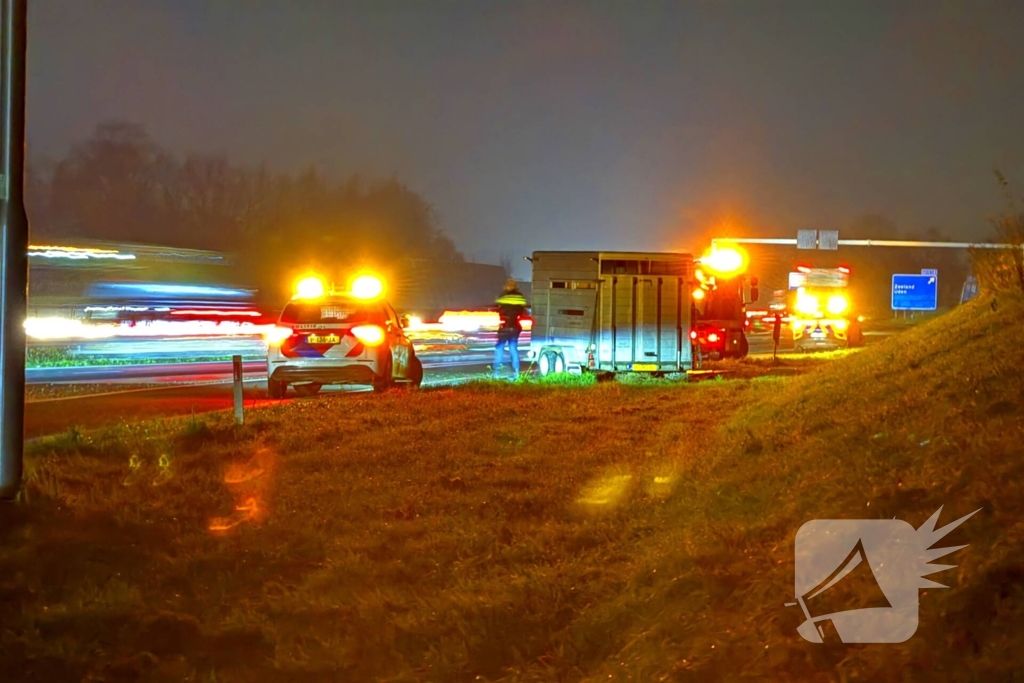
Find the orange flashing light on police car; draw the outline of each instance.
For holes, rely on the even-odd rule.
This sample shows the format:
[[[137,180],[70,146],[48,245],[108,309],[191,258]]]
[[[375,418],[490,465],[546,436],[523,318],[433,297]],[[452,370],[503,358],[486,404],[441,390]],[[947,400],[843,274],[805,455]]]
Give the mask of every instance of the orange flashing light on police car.
[[[382,279],[376,276],[368,274],[363,274],[355,277],[351,282],[349,288],[351,296],[361,299],[374,299],[382,296],[384,291],[384,284]]]
[[[319,277],[313,276],[306,276],[298,280],[295,286],[295,294],[294,298],[303,299],[315,299],[323,297],[325,293],[325,288],[324,283]]]

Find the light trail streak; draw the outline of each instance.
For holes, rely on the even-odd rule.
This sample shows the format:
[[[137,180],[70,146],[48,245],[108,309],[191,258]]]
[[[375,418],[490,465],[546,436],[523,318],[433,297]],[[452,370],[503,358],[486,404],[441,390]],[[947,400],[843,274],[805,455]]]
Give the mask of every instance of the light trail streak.
[[[157,320],[131,323],[90,323],[80,320],[55,317],[26,319],[24,326],[27,334],[31,339],[43,341],[68,340],[66,341],[123,338],[154,337],[262,336],[275,326],[244,322],[195,320],[167,321]]]

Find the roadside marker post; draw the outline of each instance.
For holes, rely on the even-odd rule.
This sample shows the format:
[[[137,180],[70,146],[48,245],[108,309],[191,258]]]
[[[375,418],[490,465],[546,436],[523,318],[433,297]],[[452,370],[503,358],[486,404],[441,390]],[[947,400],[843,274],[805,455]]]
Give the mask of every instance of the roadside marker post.
[[[775,319],[773,325],[773,341],[774,345],[773,352],[773,364],[777,363],[777,353],[781,337],[781,325],[782,311],[780,310],[775,312]]]
[[[26,336],[24,326],[27,309],[28,274],[28,222],[24,202],[25,109],[27,24],[27,0],[0,0],[0,256],[0,500],[14,500],[20,491],[23,467],[25,395],[25,358]]]
[[[236,424],[241,426],[244,422],[243,395],[243,367],[241,354],[232,356],[233,374],[234,415]]]

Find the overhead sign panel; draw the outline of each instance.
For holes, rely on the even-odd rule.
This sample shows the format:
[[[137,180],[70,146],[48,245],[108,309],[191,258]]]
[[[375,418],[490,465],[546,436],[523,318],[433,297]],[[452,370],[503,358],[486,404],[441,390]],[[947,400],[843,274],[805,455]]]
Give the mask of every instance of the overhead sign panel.
[[[821,230],[818,235],[818,248],[822,250],[837,250],[838,248],[839,235],[838,231],[830,230]]]
[[[937,275],[913,274],[894,274],[892,282],[892,310],[911,310],[934,311],[937,307]]]
[[[817,248],[817,230],[798,230],[797,247],[799,249],[808,249],[812,250]]]

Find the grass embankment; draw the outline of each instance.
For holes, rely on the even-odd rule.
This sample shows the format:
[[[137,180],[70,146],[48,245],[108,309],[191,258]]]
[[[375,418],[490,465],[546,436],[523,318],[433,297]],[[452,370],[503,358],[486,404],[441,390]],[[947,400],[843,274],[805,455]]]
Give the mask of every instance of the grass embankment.
[[[993,311],[986,300],[799,377],[745,382],[575,386],[483,384],[457,389],[297,402],[260,411],[237,431],[220,415],[203,424],[178,421],[124,427],[90,439],[73,432],[36,449],[29,461],[27,501],[5,511],[0,536],[0,678],[19,681],[31,671],[40,679],[249,680],[719,680],[740,678],[788,680],[1004,680],[1024,667],[1020,577],[1024,576],[1024,515],[1022,442],[1024,304],[1003,302]],[[960,566],[932,577],[955,588],[922,596],[919,633],[906,644],[830,647],[805,643],[795,631],[803,616],[793,609],[793,538],[803,522],[816,518],[900,518],[918,526],[942,504],[942,522],[984,508],[946,541],[970,547],[940,561]]]
[[[119,356],[115,354],[83,354],[76,352],[75,347],[31,347],[26,348],[26,368],[61,368],[103,366],[145,365],[199,362],[231,362],[233,355],[183,355],[178,357],[170,356],[165,357],[132,355]],[[243,352],[242,357],[244,361],[265,359],[263,355]]]

